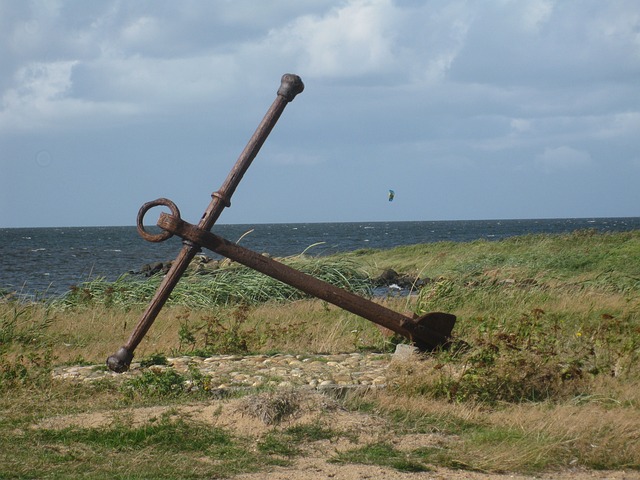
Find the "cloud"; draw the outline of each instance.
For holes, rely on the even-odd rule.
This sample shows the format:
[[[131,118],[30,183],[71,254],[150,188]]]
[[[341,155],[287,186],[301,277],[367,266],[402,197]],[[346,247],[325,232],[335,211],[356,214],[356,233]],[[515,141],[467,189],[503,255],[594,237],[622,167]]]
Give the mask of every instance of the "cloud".
[[[554,2],[547,0],[531,0],[529,1],[521,2],[521,8],[523,8],[521,18],[522,23],[526,30],[529,31],[538,32],[549,19],[554,9]]]
[[[294,34],[300,38],[307,38],[304,42],[304,55],[300,67],[311,75],[337,77],[386,72],[394,65],[392,28],[394,24],[395,10],[389,0],[363,0],[350,3],[339,9],[333,10],[321,19],[304,17],[296,21],[293,28]]]
[[[547,148],[540,154],[535,157],[536,164],[546,173],[552,173],[556,171],[571,171],[582,170],[593,165],[593,161],[591,156],[588,152],[565,146],[553,148]]]
[[[638,30],[640,26],[640,10],[634,1],[624,1],[608,4],[604,9],[602,3],[594,0],[577,3],[569,2],[532,1],[491,2],[477,9],[464,46],[451,68],[452,79],[465,82],[473,81],[505,86],[534,85],[538,87],[563,86],[570,88],[595,82],[630,81],[632,75],[640,75]],[[630,63],[628,59],[634,57],[636,61]]]
[[[8,89],[2,94],[0,114],[0,129],[6,132],[56,128],[77,128],[78,124],[88,118],[105,115],[116,116],[130,115],[136,112],[136,108],[131,104],[127,104],[119,101],[106,103],[82,100],[71,96],[73,69],[78,65],[78,61],[57,61],[47,63],[37,62],[28,64],[17,71],[15,75],[15,87]]]
[[[640,73],[640,62],[607,61],[621,49],[627,57],[632,46],[638,51],[637,16],[623,14],[631,8],[609,8],[585,22],[567,20],[578,13],[573,6],[549,1],[496,2],[482,8],[464,1],[394,2],[390,0],[352,0],[339,3],[318,0],[302,6],[297,2],[282,1],[268,7],[247,2],[187,2],[178,6],[170,2],[132,4],[116,2],[73,6],[65,3],[51,3],[51,8],[17,8],[4,36],[13,47],[7,54],[7,65],[14,74],[3,92],[3,124],[41,127],[55,121],[56,111],[66,118],[86,114],[87,124],[116,118],[170,111],[177,113],[242,95],[290,70],[313,82],[336,82],[359,89],[380,85],[388,90],[417,85],[418,95],[436,97],[450,112],[463,102],[467,110],[483,108],[483,115],[498,114],[520,118],[525,110],[545,117],[591,107],[597,102],[605,106],[617,95],[621,103],[628,92],[620,82],[615,89],[603,84],[602,95],[587,94],[580,86],[595,73],[621,79],[629,72]],[[48,69],[51,87],[57,71],[65,94],[47,98],[48,115],[43,115],[35,95],[25,95],[28,68]],[[556,79],[558,70],[563,82],[572,82],[564,88],[550,88],[545,84]],[[359,102],[354,90],[344,94]],[[56,60],[51,60],[47,52],[56,51]],[[601,45],[612,48],[608,55]]]
[[[532,123],[530,120],[518,118],[511,118],[510,125],[513,131],[517,133],[524,133],[530,131],[532,127]]]
[[[147,115],[180,115],[188,111],[208,109],[231,98],[251,97],[251,92],[267,81],[275,83],[281,74],[295,69],[303,60],[298,61],[301,50],[288,48],[298,33],[320,48],[330,48],[332,39],[322,35],[323,21],[316,26],[314,35],[309,37],[295,28],[297,19],[323,18],[327,15],[328,23],[339,23],[331,31],[340,33],[343,40],[351,20],[358,23],[345,47],[350,54],[332,60],[330,52],[320,61],[337,66],[346,59],[357,65],[357,56],[370,46],[365,42],[372,31],[367,23],[375,19],[377,5],[364,2],[358,7],[344,7],[346,19],[332,1],[318,0],[303,3],[288,1],[266,4],[240,0],[236,2],[211,2],[187,1],[177,4],[170,2],[113,2],[72,4],[61,2],[21,4],[3,8],[0,35],[0,63],[6,75],[0,78],[0,122],[5,132],[59,128],[78,128],[77,120],[84,127],[126,122]],[[384,44],[372,47],[370,65],[374,66],[384,52]],[[321,53],[312,45],[308,45],[315,62]],[[274,41],[273,32],[292,30],[279,36],[280,43]]]
[[[139,105],[145,112],[152,113],[168,105],[192,104],[223,96],[233,85],[237,70],[235,60],[229,55],[210,55],[157,59],[135,55],[129,57],[107,56],[78,66],[74,73],[74,90],[77,95],[82,95],[88,98],[98,98],[102,101],[123,101]]]
[[[207,170],[219,158],[235,155],[275,94],[280,76],[286,72],[301,74],[306,86],[304,94],[286,112],[262,152],[265,171],[278,171],[279,181],[292,183],[307,176],[332,178],[336,171],[356,176],[364,170],[371,179],[391,179],[399,187],[418,178],[458,185],[465,191],[482,182],[500,188],[545,172],[567,181],[590,178],[601,186],[605,170],[620,192],[619,179],[636,177],[640,108],[637,81],[640,76],[640,6],[636,0],[563,2],[556,0],[499,0],[481,3],[462,0],[277,0],[273,2],[184,0],[178,3],[165,0],[83,2],[55,0],[24,2],[0,1],[0,162],[16,164],[11,178],[27,178],[38,151],[53,151],[70,183],[84,181],[92,174],[104,179],[96,164],[117,164],[110,189],[123,177],[135,180],[146,165],[145,178],[158,175],[149,185],[161,185],[165,168],[171,170],[180,158]],[[68,166],[74,161],[87,166],[84,179]],[[351,185],[355,196],[367,195],[364,182]],[[422,215],[420,208],[405,212],[405,218]],[[35,183],[15,182],[26,193]],[[627,204],[631,205],[634,193],[627,193]]]
[[[598,129],[595,133],[596,136],[603,139],[633,138],[636,139],[640,130],[640,114],[639,110],[634,112],[627,112],[615,113],[607,116],[605,120],[600,124]]]

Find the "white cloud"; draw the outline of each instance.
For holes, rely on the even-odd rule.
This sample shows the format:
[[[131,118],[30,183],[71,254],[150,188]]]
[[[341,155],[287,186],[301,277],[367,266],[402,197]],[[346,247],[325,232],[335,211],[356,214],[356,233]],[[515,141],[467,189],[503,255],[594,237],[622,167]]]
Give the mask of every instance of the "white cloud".
[[[277,29],[279,25],[291,25],[299,11],[327,10],[327,0],[318,0],[303,7],[297,2],[281,2],[273,6],[259,6],[247,1],[204,4],[200,2],[188,2],[178,7],[169,2],[150,5],[115,2],[76,5],[75,9],[64,3],[32,4],[27,8],[13,9],[17,21],[6,24],[0,20],[0,26],[7,27],[0,34],[0,58],[4,71],[15,74],[0,78],[0,122],[5,132],[56,127],[74,129],[77,123],[66,124],[63,120],[84,118],[83,126],[102,125],[121,116],[167,113],[175,114],[236,96],[240,98],[266,79],[275,83],[281,74],[297,64],[298,51],[290,55],[283,46],[272,43],[267,25]],[[363,18],[356,14],[345,20],[361,20],[353,40],[357,47],[367,41],[369,15]],[[377,61],[376,54],[382,47],[374,47],[371,65]],[[357,64],[357,48],[350,55],[353,64]],[[319,38],[322,32],[319,26],[314,38]],[[362,4],[365,11],[373,7]]]
[[[466,103],[469,110],[485,107],[484,115],[497,113],[511,117],[533,112],[537,115],[567,115],[566,108],[589,108],[596,100],[608,105],[612,92],[600,97],[573,88],[550,91],[544,86],[553,79],[558,57],[566,62],[564,41],[553,29],[565,26],[570,48],[575,46],[574,34],[588,35],[578,20],[567,27],[565,17],[576,8],[543,0],[498,2],[482,9],[461,0],[406,4],[383,0],[348,0],[336,6],[334,1],[318,0],[303,8],[296,2],[280,2],[272,9],[252,8],[249,2],[205,4],[194,2],[179,8],[168,2],[151,9],[146,4],[112,3],[83,6],[75,23],[70,15],[71,8],[62,3],[51,9],[37,10],[9,30],[30,33],[30,46],[22,55],[42,57],[48,44],[63,59],[55,62],[39,59],[29,65],[48,65],[51,88],[63,88],[59,82],[65,80],[64,95],[48,98],[46,105],[65,104],[61,112],[68,114],[73,105],[100,107],[125,114],[163,111],[241,94],[243,87],[250,90],[290,70],[310,80],[339,79],[350,85],[382,85],[398,88],[411,83],[425,89],[423,95],[440,95],[434,88],[444,85],[457,96],[441,100],[441,105]],[[638,44],[638,33],[633,33],[637,22],[631,14],[621,21],[620,12],[608,10],[587,26],[599,25],[597,34],[613,45]],[[17,74],[12,85],[4,91],[5,119],[12,117],[5,104],[30,106],[33,125],[39,125],[35,97],[20,93],[29,88]],[[527,88],[505,88],[505,84],[526,76]],[[59,77],[57,85],[53,75],[64,63],[71,75]],[[491,94],[488,98],[476,87],[482,82]],[[27,126],[29,114],[13,111]],[[597,62],[590,66],[592,72],[603,70]],[[33,33],[24,28],[24,24],[34,23]],[[602,92],[621,91],[604,85]],[[624,66],[631,72],[640,65]]]
[[[412,21],[423,19],[427,21],[423,27],[427,33],[421,45],[419,43],[416,47],[414,60],[416,64],[421,66],[423,78],[429,84],[443,81],[448,74],[451,67],[464,47],[467,40],[467,35],[475,14],[472,9],[468,10],[464,4],[459,2],[454,2],[444,7],[429,13],[425,10]]]
[[[30,64],[20,69],[16,75],[16,83],[19,84],[18,95],[24,98],[30,98],[36,102],[45,101],[51,101],[65,96],[68,92],[71,86],[70,78],[72,69],[78,63],[75,61],[59,61],[61,62],[41,63]]]
[[[521,133],[530,131],[532,128],[532,123],[530,120],[519,118],[513,118],[510,122],[511,127],[514,132]]]
[[[523,8],[522,21],[525,28],[530,31],[538,31],[541,26],[549,19],[552,13],[554,6],[553,2],[549,0],[529,0],[531,1],[520,2]]]
[[[0,125],[6,128],[13,126],[18,126],[29,121],[29,117],[39,117],[51,115],[53,104],[66,96],[71,86],[70,78],[72,69],[77,62],[73,61],[62,61],[49,63],[31,63],[19,69],[15,75],[15,81],[16,87],[5,91],[2,97],[2,108],[0,112]]]
[[[234,76],[237,71],[235,59],[230,55],[204,55],[191,57],[165,58],[160,59],[137,56],[124,57],[116,56],[105,57],[84,64],[76,80],[79,87],[84,86],[90,95],[97,95],[107,101],[125,101],[139,105],[142,111],[153,112],[168,105],[181,104],[185,106],[200,102],[208,102],[223,95],[233,87]]]
[[[307,15],[298,18],[288,26],[271,31],[269,41],[282,47],[285,52],[294,57],[300,71],[314,77],[347,77],[367,74],[386,73],[394,66],[394,33],[396,10],[390,0],[353,0],[342,6],[332,9],[323,16]]]
[[[598,129],[595,133],[599,138],[612,139],[624,137],[631,138],[637,138],[638,134],[640,131],[640,111],[634,111],[632,112],[625,112],[609,115],[599,124]]]
[[[121,38],[130,46],[142,45],[143,46],[158,40],[162,32],[162,27],[157,19],[150,16],[141,16],[143,17],[136,18],[131,22],[125,26],[121,32]]]
[[[542,88],[552,85],[573,88],[583,85],[591,85],[596,81],[630,81],[631,76],[640,74],[639,30],[640,26],[640,4],[631,1],[613,2],[586,1],[576,2],[518,1],[486,2],[482,8],[476,8],[476,14],[463,49],[452,67],[453,79],[466,82],[473,81],[505,86],[529,85]]]
[[[535,157],[536,164],[546,173],[552,173],[555,171],[571,171],[582,170],[592,165],[593,161],[591,156],[588,152],[580,150],[567,146],[560,146],[562,147],[547,148],[540,154]]]
[[[5,91],[2,96],[0,114],[0,127],[4,132],[56,128],[75,128],[87,118],[103,115],[131,115],[137,111],[133,105],[119,101],[104,103],[73,98],[70,94],[72,87],[72,74],[74,67],[78,65],[78,61],[60,61],[47,63],[31,63],[19,69],[15,76],[15,87]]]

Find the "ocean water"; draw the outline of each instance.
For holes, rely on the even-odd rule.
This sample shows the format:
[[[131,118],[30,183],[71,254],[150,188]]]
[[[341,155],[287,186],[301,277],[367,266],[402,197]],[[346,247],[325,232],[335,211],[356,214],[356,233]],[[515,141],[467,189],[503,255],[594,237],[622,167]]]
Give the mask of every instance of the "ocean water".
[[[29,228],[0,229],[0,292],[14,292],[27,296],[52,296],[64,294],[71,286],[100,277],[113,280],[125,272],[138,271],[146,263],[173,260],[181,247],[180,238],[173,238],[161,243],[149,243],[139,237],[135,227]],[[605,232],[640,230],[640,217],[626,218],[456,221],[320,223],[236,225],[215,225],[212,232],[260,253],[267,252],[275,256],[295,255],[307,250],[308,254],[318,256],[364,248],[387,249],[398,246],[443,241],[465,242],[479,239],[498,240],[509,237],[537,233],[561,233],[590,228]],[[204,251],[207,256],[217,258],[212,252]]]

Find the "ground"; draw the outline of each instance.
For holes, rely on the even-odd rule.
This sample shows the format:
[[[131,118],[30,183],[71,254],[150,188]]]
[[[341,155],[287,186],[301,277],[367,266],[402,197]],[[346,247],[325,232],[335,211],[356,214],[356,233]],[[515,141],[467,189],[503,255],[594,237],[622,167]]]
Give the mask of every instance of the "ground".
[[[330,396],[313,391],[292,391],[257,395],[240,398],[220,399],[177,406],[159,406],[132,408],[54,417],[46,419],[33,427],[52,429],[74,426],[89,428],[107,426],[117,421],[127,421],[131,426],[142,425],[168,415],[205,423],[232,431],[239,437],[252,439],[256,442],[270,431],[282,431],[291,426],[317,424],[346,434],[342,437],[305,442],[301,446],[303,453],[292,458],[289,466],[279,467],[269,466],[264,472],[236,475],[235,480],[255,480],[267,478],[271,480],[323,480],[327,479],[348,480],[381,479],[396,480],[439,479],[499,480],[504,479],[524,480],[537,479],[579,480],[596,479],[625,480],[640,479],[640,472],[623,472],[587,471],[575,469],[532,476],[516,474],[494,474],[437,468],[427,472],[403,472],[392,468],[352,463],[340,464],[329,461],[339,453],[367,443],[383,441],[391,444],[400,451],[409,451],[417,448],[442,445],[454,440],[447,435],[439,433],[398,435],[389,429],[386,421],[374,414],[350,411],[342,407],[341,403]],[[273,398],[292,404],[293,408],[274,407]]]

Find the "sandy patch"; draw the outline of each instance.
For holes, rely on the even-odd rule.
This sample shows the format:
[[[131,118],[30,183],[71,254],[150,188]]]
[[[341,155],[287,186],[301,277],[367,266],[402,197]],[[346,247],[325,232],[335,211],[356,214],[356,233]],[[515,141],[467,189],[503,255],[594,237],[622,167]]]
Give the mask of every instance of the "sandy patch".
[[[46,429],[60,429],[68,427],[89,428],[107,428],[114,425],[141,426],[167,417],[187,419],[226,429],[241,437],[257,439],[273,429],[282,429],[296,425],[319,424],[346,433],[337,438],[306,443],[303,447],[305,454],[294,459],[292,465],[285,467],[272,467],[267,471],[235,476],[236,480],[324,480],[328,479],[347,480],[381,479],[390,480],[446,479],[540,480],[589,480],[598,479],[621,480],[640,480],[640,472],[613,472],[574,470],[532,476],[509,474],[501,475],[436,468],[428,472],[403,472],[379,466],[352,464],[343,465],[328,462],[339,452],[369,443],[382,441],[392,443],[398,450],[409,451],[423,447],[439,447],[455,441],[455,437],[437,433],[396,435],[389,430],[386,422],[374,415],[347,411],[337,401],[318,393],[304,392],[292,398],[297,405],[276,422],[267,422],[256,404],[264,403],[269,408],[269,396],[252,396],[239,399],[215,400],[185,405],[142,407],[52,417],[43,420],[32,427]]]

